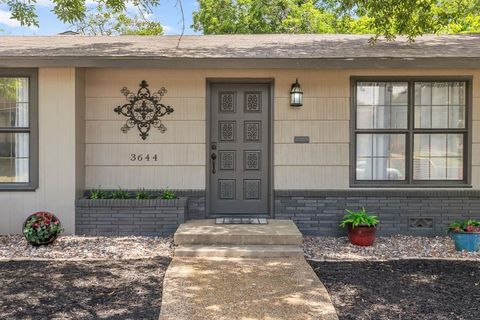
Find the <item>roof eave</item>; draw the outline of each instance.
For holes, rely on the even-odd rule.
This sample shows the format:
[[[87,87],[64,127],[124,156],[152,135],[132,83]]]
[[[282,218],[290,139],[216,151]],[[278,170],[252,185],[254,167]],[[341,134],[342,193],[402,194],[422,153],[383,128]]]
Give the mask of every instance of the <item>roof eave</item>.
[[[182,57],[122,56],[71,56],[49,57],[25,56],[21,57],[15,56],[2,56],[0,60],[0,68],[29,68],[52,67],[130,68],[154,68],[177,69],[204,69],[208,68],[217,69],[298,69],[331,69],[364,68],[380,69],[385,68],[477,68],[480,64],[480,57],[355,57],[293,58],[204,58]]]

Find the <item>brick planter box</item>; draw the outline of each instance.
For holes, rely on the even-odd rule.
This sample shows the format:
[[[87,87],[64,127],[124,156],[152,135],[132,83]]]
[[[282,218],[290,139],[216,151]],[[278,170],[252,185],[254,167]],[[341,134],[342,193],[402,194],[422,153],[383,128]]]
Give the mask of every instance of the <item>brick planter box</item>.
[[[129,199],[86,199],[84,198],[75,200],[75,209],[76,213],[75,222],[75,230],[76,234],[96,236],[127,236],[131,235],[152,236],[168,236],[173,234],[181,223],[185,222],[185,213],[187,205],[187,198],[182,197],[174,200],[154,199],[143,200]]]

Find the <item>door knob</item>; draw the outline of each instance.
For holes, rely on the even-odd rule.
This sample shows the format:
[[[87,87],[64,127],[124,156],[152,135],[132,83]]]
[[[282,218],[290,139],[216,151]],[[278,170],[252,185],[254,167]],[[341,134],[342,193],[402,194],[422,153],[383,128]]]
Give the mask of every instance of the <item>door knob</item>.
[[[216,162],[217,155],[214,153],[211,154],[212,164],[212,174],[215,174],[216,172],[215,166]]]

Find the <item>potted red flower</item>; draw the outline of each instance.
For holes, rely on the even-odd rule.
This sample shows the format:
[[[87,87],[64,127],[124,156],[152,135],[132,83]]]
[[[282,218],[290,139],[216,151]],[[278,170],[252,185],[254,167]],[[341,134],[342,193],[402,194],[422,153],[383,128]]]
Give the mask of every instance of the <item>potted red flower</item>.
[[[450,236],[454,241],[456,250],[461,251],[465,250],[471,252],[480,251],[480,221],[471,219],[469,220],[460,220],[450,224],[448,229]]]
[[[371,215],[366,212],[365,208],[361,208],[363,210],[357,211],[346,210],[347,214],[345,214],[340,225],[342,227],[347,227],[348,231],[348,236],[351,243],[355,245],[362,246],[370,246],[374,243],[376,232],[376,227],[379,222],[377,216]]]
[[[25,222],[23,226],[23,233],[26,239],[31,245],[38,246],[43,245],[47,245],[53,242],[62,231],[61,223],[57,217],[51,213],[47,212],[36,212],[28,217]]]

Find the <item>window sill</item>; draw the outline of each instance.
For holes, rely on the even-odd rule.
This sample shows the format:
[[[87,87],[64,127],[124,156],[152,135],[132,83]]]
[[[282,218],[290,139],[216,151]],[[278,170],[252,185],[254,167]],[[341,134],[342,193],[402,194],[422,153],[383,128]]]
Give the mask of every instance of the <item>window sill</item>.
[[[16,183],[14,184],[4,183],[0,183],[0,192],[4,191],[7,192],[11,191],[24,192],[33,192],[37,190],[38,186],[31,183],[25,184]]]
[[[422,188],[426,189],[431,188],[460,188],[471,189],[473,185],[469,184],[463,183],[435,183],[429,184],[421,183],[415,184],[417,183],[411,184],[385,184],[371,183],[373,184],[367,183],[356,183],[350,184],[350,188],[387,188],[385,189],[392,188],[399,188],[403,189],[410,188],[414,188],[418,189]]]

